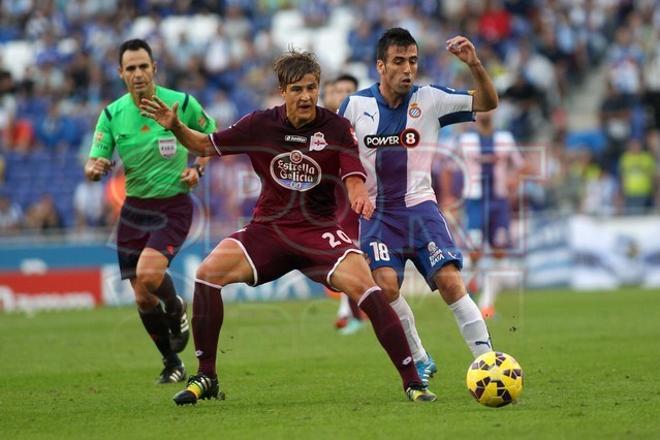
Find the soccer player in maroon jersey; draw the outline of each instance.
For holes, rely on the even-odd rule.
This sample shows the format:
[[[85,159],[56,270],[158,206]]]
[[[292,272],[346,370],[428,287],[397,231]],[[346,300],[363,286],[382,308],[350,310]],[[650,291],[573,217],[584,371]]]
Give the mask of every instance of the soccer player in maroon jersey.
[[[346,184],[351,209],[369,219],[374,209],[364,185],[365,173],[357,154],[357,142],[346,119],[317,106],[320,80],[320,67],[313,54],[290,51],[275,62],[274,68],[277,74],[284,105],[249,114],[229,128],[209,135],[191,129],[182,124],[177,115],[178,104],[169,107],[157,97],[142,100],[142,113],[174,133],[178,140],[192,152],[201,156],[247,154],[263,185],[251,223],[221,241],[202,263],[196,273],[193,306],[192,329],[199,366],[198,373],[190,377],[186,388],[173,397],[176,405],[195,404],[199,399],[218,398],[219,388],[215,366],[219,334],[224,315],[221,289],[228,284],[242,282],[255,286],[276,279],[294,269],[300,270],[310,278],[336,290],[343,291],[355,300],[370,319],[378,339],[399,372],[408,398],[414,401],[431,401],[437,398],[422,383],[418,375],[399,319],[374,281],[362,253],[337,224],[334,190],[340,179]]]

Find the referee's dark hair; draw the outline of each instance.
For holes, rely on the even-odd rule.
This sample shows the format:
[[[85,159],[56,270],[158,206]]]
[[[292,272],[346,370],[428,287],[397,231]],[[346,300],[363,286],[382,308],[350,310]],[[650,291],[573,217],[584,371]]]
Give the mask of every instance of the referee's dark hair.
[[[148,54],[151,61],[153,61],[152,52],[151,48],[145,40],[141,39],[130,39],[122,43],[119,48],[119,66],[123,65],[122,64],[122,60],[124,52],[128,50],[132,51],[136,51],[140,49],[144,49]]]

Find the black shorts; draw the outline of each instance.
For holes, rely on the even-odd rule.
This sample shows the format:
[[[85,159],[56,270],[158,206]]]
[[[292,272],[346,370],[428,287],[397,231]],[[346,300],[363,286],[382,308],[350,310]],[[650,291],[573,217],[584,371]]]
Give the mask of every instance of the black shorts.
[[[168,258],[168,266],[183,244],[188,234],[192,222],[193,210],[192,200],[188,194],[181,194],[169,198],[159,199],[142,199],[134,197],[127,197],[122,207],[117,232],[117,247],[121,278],[126,279],[135,277],[137,264],[142,250],[147,247],[155,249]]]

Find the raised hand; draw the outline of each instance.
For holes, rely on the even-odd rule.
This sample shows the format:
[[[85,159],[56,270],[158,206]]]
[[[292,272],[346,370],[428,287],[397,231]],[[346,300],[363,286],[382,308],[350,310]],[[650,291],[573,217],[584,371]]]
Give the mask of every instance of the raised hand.
[[[471,65],[479,63],[475,48],[471,41],[462,36],[456,36],[446,41],[446,46],[447,50],[458,58],[467,65]]]
[[[166,105],[161,99],[154,95],[151,100],[146,98],[142,98],[139,105],[142,115],[154,120],[163,127],[170,130],[178,124],[179,124],[179,120],[177,114],[179,103],[175,102],[171,108]]]

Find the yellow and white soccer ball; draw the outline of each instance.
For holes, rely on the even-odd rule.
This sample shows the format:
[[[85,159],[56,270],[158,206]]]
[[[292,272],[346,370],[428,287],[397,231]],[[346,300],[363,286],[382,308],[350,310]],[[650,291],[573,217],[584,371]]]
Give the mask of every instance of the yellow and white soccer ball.
[[[492,351],[481,355],[470,364],[467,372],[466,381],[469,392],[481,404],[491,407],[501,407],[516,401],[522,392],[524,380],[524,373],[519,363],[511,356],[505,353]]]

